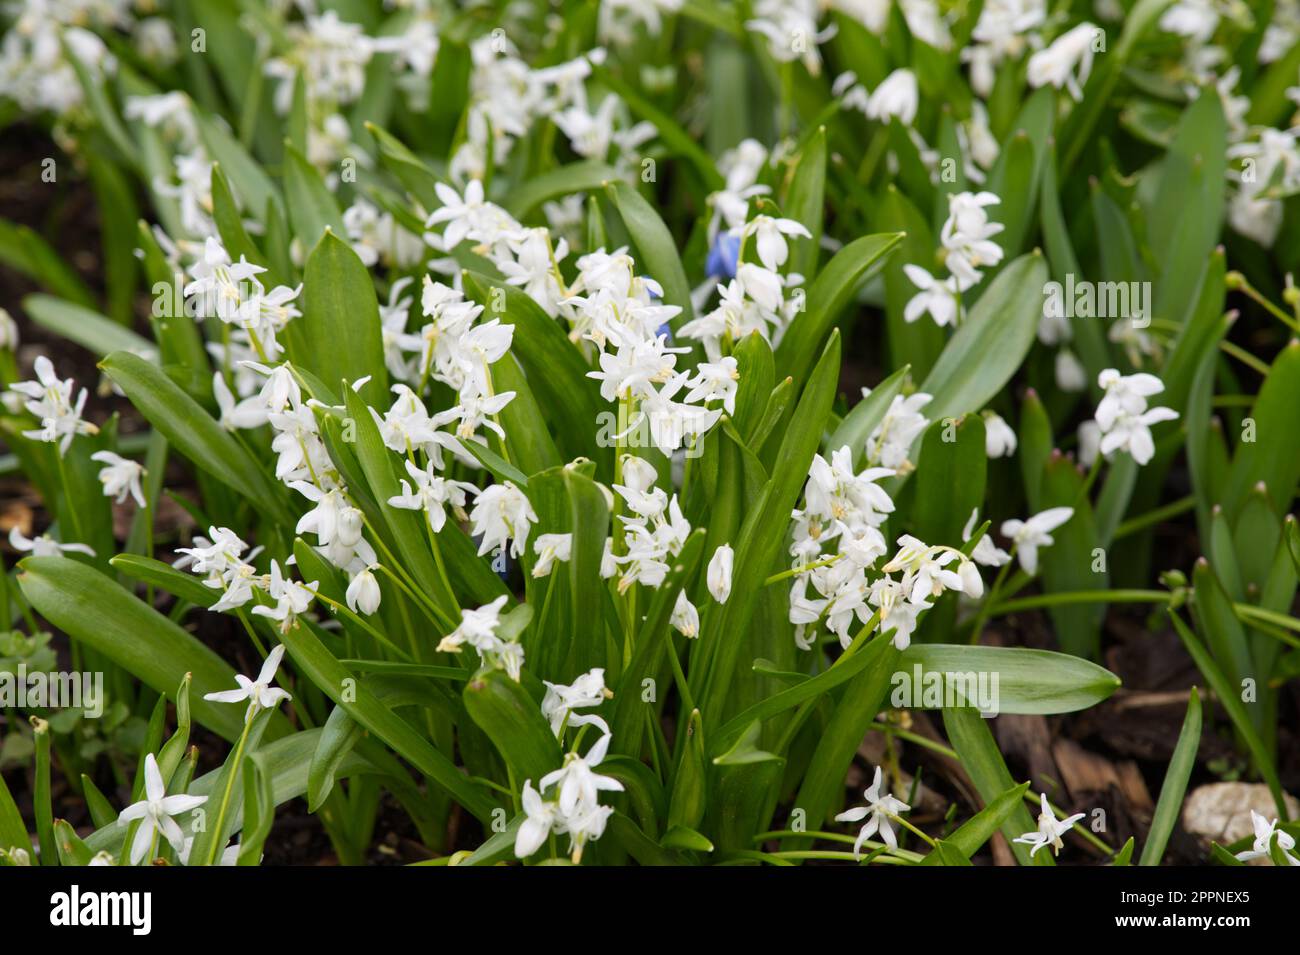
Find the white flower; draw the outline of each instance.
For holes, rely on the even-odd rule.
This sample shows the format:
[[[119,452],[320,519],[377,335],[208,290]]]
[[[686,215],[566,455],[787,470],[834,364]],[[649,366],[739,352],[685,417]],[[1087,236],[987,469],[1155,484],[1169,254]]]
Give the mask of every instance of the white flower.
[[[56,541],[48,535],[40,535],[31,539],[27,538],[18,527],[14,526],[10,531],[8,538],[11,546],[16,550],[22,552],[31,552],[34,556],[41,557],[56,556],[62,553],[70,552],[81,553],[92,557],[96,556],[95,551],[87,545],[76,543],[67,544]]]
[[[786,235],[811,238],[811,234],[805,226],[794,220],[787,218],[775,218],[765,215],[757,215],[744,226],[741,232],[742,237],[756,236],[756,246],[759,259],[768,270],[774,272],[784,265],[788,257],[788,246],[785,240]]]
[[[1145,373],[1123,376],[1115,369],[1105,369],[1099,374],[1098,383],[1106,391],[1096,410],[1095,421],[1098,429],[1100,454],[1108,456],[1119,450],[1127,450],[1139,465],[1145,465],[1153,457],[1155,448],[1150,425],[1178,418],[1178,413],[1166,407],[1147,408],[1147,398],[1162,391],[1164,386],[1160,379],[1153,375]]]
[[[91,455],[91,459],[107,465],[98,472],[98,479],[103,484],[105,496],[116,497],[116,503],[123,503],[128,494],[133,497],[139,507],[146,507],[141,483],[144,467],[137,462],[122,457],[110,451],[100,451]]]
[[[1004,225],[990,221],[985,207],[1001,203],[999,197],[993,193],[985,191],[977,193],[965,192],[949,196],[949,214],[940,231],[940,241],[946,251],[945,262],[957,282],[957,288],[963,291],[977,284],[982,276],[980,269],[997,265],[1003,257],[1004,251],[992,238],[1004,230]]]
[[[222,427],[229,431],[255,428],[267,423],[269,409],[266,402],[260,394],[236,401],[222,374],[218,372],[213,377],[213,393],[220,411],[219,420]]]
[[[920,291],[905,305],[904,316],[906,322],[913,322],[928,312],[939,327],[955,323],[957,315],[957,279],[952,276],[943,280],[937,279],[924,269],[912,264],[906,264],[903,269],[907,277]]]
[[[514,850],[517,858],[524,859],[536,852],[546,841],[550,834],[560,823],[560,813],[557,805],[553,802],[543,800],[540,794],[532,787],[531,780],[526,780],[521,795],[521,801],[525,819],[517,831]]]
[[[999,567],[1009,562],[1011,558],[1009,554],[997,547],[989,535],[983,534],[971,553],[972,560],[981,565]],[[979,507],[973,509],[970,517],[962,532],[963,542],[969,542],[974,531],[979,515]]]
[[[1058,89],[1065,88],[1076,101],[1082,100],[1082,85],[1086,83],[1091,70],[1094,52],[1094,44],[1102,29],[1089,22],[1084,22],[1059,37],[1049,46],[1033,54],[1028,62],[1027,79],[1031,87],[1038,88],[1049,84]]]
[[[1062,348],[1057,351],[1054,363],[1054,374],[1058,387],[1067,392],[1078,392],[1084,390],[1087,386],[1087,372],[1083,365],[1070,349]]]
[[[531,524],[536,523],[538,518],[524,492],[511,482],[505,481],[488,487],[478,495],[471,513],[472,534],[483,536],[478,551],[479,556],[501,549],[510,541],[510,556],[516,558],[525,552]]]
[[[543,777],[538,784],[543,791],[554,785],[558,788],[558,807],[565,816],[572,816],[580,805],[593,806],[597,803],[598,791],[624,791],[624,785],[613,777],[599,775],[592,770],[605,758],[612,736],[608,734],[601,736],[584,757],[572,752],[565,755],[563,766]]]
[[[283,644],[278,644],[267,656],[255,681],[241,674],[235,674],[238,689],[221,691],[205,694],[204,699],[215,702],[233,703],[248,700],[249,704],[246,719],[251,719],[258,709],[269,709],[275,707],[283,700],[291,700],[292,696],[286,690],[272,685],[286,649]]]
[[[1112,425],[1101,437],[1099,449],[1104,456],[1120,450],[1127,450],[1139,465],[1146,465],[1155,454],[1155,444],[1149,427],[1154,424],[1179,418],[1178,413],[1166,407],[1156,407],[1136,416],[1122,411]]]
[[[1147,409],[1147,398],[1164,390],[1163,382],[1153,374],[1139,373],[1123,376],[1115,368],[1107,368],[1098,375],[1098,385],[1105,391],[1094,416],[1103,433],[1109,431],[1121,412],[1133,415],[1140,414]]]
[[[540,535],[534,543],[534,553],[539,557],[532,571],[532,576],[536,578],[549,576],[555,562],[566,563],[570,560],[572,544],[572,533]]]
[[[671,625],[679,632],[690,639],[698,636],[700,623],[698,611],[688,598],[684,590],[679,593],[670,621]]]
[[[1052,846],[1056,855],[1064,845],[1060,837],[1071,829],[1075,823],[1084,818],[1085,813],[1078,813],[1058,821],[1049,804],[1045,794],[1040,794],[1041,802],[1041,811],[1038,817],[1038,828],[1036,832],[1027,833],[1015,838],[1014,842],[1032,846],[1030,853],[1031,857],[1040,849],[1048,845]]]
[[[1014,431],[1003,418],[991,411],[986,411],[984,415],[985,421],[986,453],[989,458],[997,458],[1013,455],[1017,447],[1017,438]]]
[[[373,614],[379,607],[381,600],[381,592],[378,581],[370,568],[366,568],[357,572],[350,581],[345,594],[346,603],[353,611],[368,615]]]
[[[574,709],[595,707],[614,694],[605,687],[603,668],[595,668],[576,678],[571,685],[555,684],[545,680],[546,691],[541,706],[542,715],[547,718],[555,735],[560,737],[566,725],[579,725],[592,719],[570,716]]]
[[[1074,510],[1070,507],[1054,507],[1035,515],[1024,521],[1013,519],[1005,521],[1001,527],[1002,535],[1012,540],[1022,569],[1031,576],[1037,572],[1038,562],[1038,548],[1053,544],[1054,540],[1049,533],[1073,517]]]
[[[867,103],[866,114],[870,118],[885,122],[891,117],[896,117],[905,126],[911,126],[917,113],[919,98],[916,75],[908,69],[896,69],[886,77],[870,96]]]
[[[898,849],[897,839],[892,827],[890,816],[896,816],[909,810],[910,806],[888,793],[882,793],[882,769],[878,765],[871,785],[863,793],[868,805],[850,809],[835,816],[837,822],[856,822],[866,818],[866,822],[861,828],[854,846],[854,857],[860,857],[862,844],[879,830],[882,841],[893,849]]]
[[[260,605],[251,609],[254,615],[264,616],[280,622],[280,631],[287,634],[296,624],[296,617],[307,610],[314,598],[318,583],[314,582],[306,585],[283,576],[278,562],[272,560],[271,565],[271,575],[266,588],[269,595],[277,602],[274,607]]]
[[[716,549],[708,565],[707,572],[707,586],[710,593],[718,603],[725,604],[731,592],[734,555],[733,548],[727,544],[722,544]]]
[[[1290,866],[1300,866],[1300,858],[1292,854],[1297,842],[1289,833],[1276,829],[1278,819],[1270,821],[1252,809],[1251,815],[1255,838],[1251,849],[1237,853],[1236,858],[1241,861],[1248,861],[1258,858],[1270,858],[1270,848],[1272,841],[1276,838],[1278,846]]]
[[[435,533],[441,531],[446,521],[445,509],[448,504],[456,508],[463,508],[466,502],[466,493],[478,491],[472,484],[443,478],[435,473],[435,465],[432,458],[423,470],[408,460],[404,463],[407,471],[415,483],[414,491],[404,478],[400,482],[402,494],[391,497],[387,501],[392,507],[425,511],[430,526]]]
[[[438,652],[456,652],[462,644],[467,643],[481,651],[493,649],[499,642],[495,635],[500,623],[500,612],[507,600],[507,596],[503,594],[488,604],[475,609],[464,609],[461,613],[461,623],[451,632],[442,638],[437,648]]]
[[[117,819],[120,825],[136,820],[142,820],[130,847],[130,863],[137,866],[150,851],[155,839],[155,834],[161,834],[178,853],[184,845],[184,833],[172,817],[190,811],[206,802],[207,796],[176,795],[168,796],[155,756],[151,753],[146,755],[144,764],[145,784],[145,799],[124,808]]]
[[[75,387],[73,379],[60,380],[48,358],[42,355],[35,359],[34,367],[37,377],[36,381],[22,381],[10,385],[10,390],[25,397],[24,406],[29,413],[41,420],[42,428],[23,432],[23,436],[33,440],[57,444],[61,455],[65,454],[74,436],[78,434],[94,434],[99,431],[95,425],[80,418],[87,399],[87,390],[83,388],[74,401],[73,392]]]
[[[866,442],[866,458],[869,463],[896,470],[910,465],[908,458],[911,446],[930,423],[919,411],[932,400],[932,395],[918,392],[906,397],[899,395],[895,396],[879,425],[873,431]],[[864,389],[864,397],[869,393]]]
[[[16,351],[19,343],[19,333],[17,323],[6,309],[0,307],[0,349],[6,349],[10,351]]]

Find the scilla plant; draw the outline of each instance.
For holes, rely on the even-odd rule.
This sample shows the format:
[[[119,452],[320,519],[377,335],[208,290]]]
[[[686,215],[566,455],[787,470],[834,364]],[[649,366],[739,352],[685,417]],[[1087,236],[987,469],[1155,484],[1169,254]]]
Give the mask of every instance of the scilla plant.
[[[44,288],[20,304],[31,323],[92,353],[103,376],[94,397],[58,367],[66,347],[23,360],[16,323],[3,324],[4,441],[41,501],[44,526],[9,537],[23,556],[3,591],[4,626],[61,631],[78,666],[107,673],[105,693],[141,723],[135,750],[109,756],[122,800],[102,793],[103,766],[35,717],[32,827],[0,785],[0,849],[6,862],[257,864],[280,806],[304,797],[344,863],[365,861],[383,805],[398,805],[435,864],[784,864],[815,858],[877,865],[968,864],[998,832],[1019,864],[1052,865],[1067,836],[1124,865],[1136,851],[1014,778],[989,726],[996,714],[1064,715],[1101,703],[1120,683],[1100,662],[1106,604],[1151,603],[1178,632],[1278,807],[1254,842],[1215,850],[1284,861],[1291,836],[1274,753],[1300,622],[1291,615],[1300,547],[1290,509],[1300,464],[1290,423],[1300,394],[1300,294],[1277,278],[1293,267],[1298,146],[1283,124],[1300,62],[1298,21],[1167,0],[1091,4],[666,0],[503,4],[166,2],[152,6],[18,3],[0,55],[6,122],[46,123],[66,155],[41,166],[90,182],[102,224],[102,295],[30,227],[2,224],[0,259]],[[1140,860],[1160,862],[1195,760],[1203,714],[1195,691]],[[956,760],[975,798],[917,824],[921,752]],[[1204,560],[1181,572],[1157,552],[1154,531],[1193,513]],[[85,800],[94,831],[53,819],[53,764]],[[1007,617],[1046,609],[1055,650],[1013,647]],[[885,740],[863,799],[845,788],[867,735]],[[194,519],[181,541],[157,523],[165,497]],[[1235,334],[1228,293],[1242,293],[1249,338]],[[947,739],[913,732],[912,715],[929,710]]]

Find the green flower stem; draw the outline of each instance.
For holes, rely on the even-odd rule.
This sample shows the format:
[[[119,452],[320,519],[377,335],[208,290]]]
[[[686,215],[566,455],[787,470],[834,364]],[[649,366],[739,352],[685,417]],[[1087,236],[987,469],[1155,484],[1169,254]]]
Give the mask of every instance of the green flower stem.
[[[338,602],[327,596],[318,593],[316,597],[352,622],[359,626],[384,646],[407,662],[414,662],[414,658],[395,644],[386,636],[345,605]]]
[[[1119,524],[1111,540],[1118,540],[1169,519],[1195,509],[1196,499],[1193,494],[1129,519]]]
[[[215,865],[218,857],[224,848],[221,838],[225,816],[236,776],[239,770],[243,753],[253,721],[257,714],[258,705],[255,700],[250,705],[245,719],[245,723],[231,760],[231,771],[227,774],[223,796],[218,811],[213,838],[210,843],[208,857],[202,864],[210,866]]]

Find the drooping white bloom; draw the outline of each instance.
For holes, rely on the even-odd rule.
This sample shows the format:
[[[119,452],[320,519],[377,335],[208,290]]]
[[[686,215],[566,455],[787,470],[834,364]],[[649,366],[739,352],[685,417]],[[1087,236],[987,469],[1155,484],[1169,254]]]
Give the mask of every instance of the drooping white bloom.
[[[538,558],[532,570],[532,576],[536,578],[549,576],[553,567],[556,562],[567,563],[570,559],[572,544],[572,532],[562,534],[541,534],[534,543],[534,552]]]
[[[374,614],[380,605],[382,594],[378,581],[371,569],[367,567],[354,574],[348,585],[345,595],[347,606],[355,612],[367,615]]]
[[[120,826],[136,820],[141,820],[132,842],[129,857],[132,865],[138,865],[150,851],[157,834],[161,834],[178,853],[184,845],[184,833],[172,817],[193,810],[207,801],[207,797],[179,794],[168,797],[155,756],[151,753],[146,755],[144,764],[145,784],[145,799],[124,808],[117,819]]]
[[[272,599],[276,601],[274,606],[258,605],[251,610],[254,615],[263,616],[279,622],[279,628],[282,633],[288,633],[297,623],[297,616],[305,612],[316,595],[317,582],[306,584],[285,577],[282,572],[279,563],[273,560],[271,564],[271,574],[265,589]]]
[[[235,398],[221,373],[217,371],[213,378],[213,393],[219,409],[219,420],[222,427],[229,431],[259,427],[267,422],[269,411],[267,403],[260,394],[248,397],[236,402]]]
[[[1063,845],[1061,836],[1072,828],[1075,823],[1084,818],[1085,813],[1077,813],[1063,820],[1057,819],[1049,804],[1045,794],[1040,794],[1041,804],[1041,811],[1038,817],[1038,828],[1035,832],[1027,833],[1017,837],[1012,841],[1032,846],[1030,853],[1031,858],[1039,849],[1049,845],[1053,847],[1054,854],[1058,854]]]
[[[974,562],[983,566],[999,567],[1009,562],[1011,558],[1009,554],[997,547],[988,534],[983,534],[971,553],[971,557]],[[979,516],[979,507],[973,509],[970,517],[963,530],[962,536],[963,542],[969,542],[974,532]]]
[[[866,113],[869,118],[884,122],[891,118],[896,118],[905,126],[911,126],[915,118],[919,103],[919,93],[915,74],[911,70],[899,68],[890,73],[870,95],[866,107]]]
[[[1086,83],[1091,70],[1095,47],[1102,29],[1089,22],[1083,22],[1056,39],[1051,45],[1033,54],[1028,62],[1027,79],[1031,87],[1038,88],[1048,84],[1058,89],[1065,88],[1076,101],[1082,100],[1082,86]]]
[[[473,535],[482,535],[478,552],[480,556],[503,548],[510,543],[510,557],[518,558],[525,552],[531,525],[537,522],[538,518],[524,492],[511,482],[505,481],[490,486],[479,493],[470,515]]]
[[[882,768],[877,766],[872,783],[864,792],[865,806],[855,807],[835,816],[835,820],[841,822],[857,822],[863,819],[867,820],[861,828],[853,849],[855,857],[860,857],[862,844],[878,832],[883,842],[892,849],[897,849],[898,845],[891,818],[909,810],[910,806],[890,794],[882,792],[883,777]]]
[[[957,289],[964,291],[978,283],[982,276],[981,269],[997,265],[1004,256],[1003,248],[991,239],[1004,230],[1004,225],[990,221],[986,208],[1000,203],[999,196],[986,191],[977,193],[964,192],[949,196],[949,214],[940,231],[940,240],[945,252],[945,263],[957,281]]]
[[[7,310],[0,306],[0,349],[12,351],[16,351],[19,343],[19,330],[16,322]]]
[[[110,451],[100,451],[91,455],[91,459],[105,464],[98,474],[98,478],[103,486],[105,496],[116,497],[116,503],[122,504],[129,494],[141,508],[146,506],[140,480],[145,470],[138,462],[122,457]]]
[[[715,551],[708,565],[706,578],[709,592],[719,604],[725,604],[731,592],[734,555],[733,548],[728,544],[722,544]]]
[[[558,807],[563,814],[571,817],[580,806],[595,806],[600,791],[624,791],[624,785],[615,778],[598,774],[593,770],[605,759],[612,736],[607,734],[600,737],[584,757],[572,752],[566,754],[562,768],[550,772],[540,780],[539,786],[544,791],[555,785],[558,791]]]
[[[1024,521],[1013,519],[1005,521],[1001,527],[1002,535],[1012,540],[1022,569],[1028,574],[1033,575],[1038,571],[1038,549],[1055,543],[1049,532],[1061,526],[1072,517],[1074,510],[1070,507],[1053,507],[1037,514]]]
[[[503,594],[488,604],[475,609],[465,609],[461,611],[461,622],[455,629],[442,638],[437,648],[439,652],[454,652],[467,643],[477,649],[492,648],[497,640],[496,631],[500,624],[500,612],[508,598]]]
[[[989,458],[996,458],[1014,455],[1017,447],[1017,438],[1015,432],[1002,417],[991,411],[986,411],[984,415],[985,423],[986,453]]]
[[[940,281],[918,265],[906,264],[903,269],[907,277],[920,291],[909,300],[904,310],[904,320],[909,323],[915,322],[924,314],[929,313],[939,327],[956,323],[958,283],[954,275]]]
[[[869,463],[895,470],[911,467],[908,457],[912,445],[931,422],[921,414],[921,410],[933,397],[921,391],[906,397],[899,395],[895,396],[881,421],[868,438],[866,445],[866,456]],[[869,392],[865,388],[862,396],[866,397]]]
[[[255,681],[241,674],[234,675],[239,688],[205,694],[204,699],[215,702],[231,703],[249,701],[246,719],[251,719],[259,709],[269,709],[275,707],[283,700],[291,700],[292,696],[288,691],[272,685],[286,649],[283,644],[278,644],[267,656]]]
[[[670,618],[670,624],[679,632],[688,638],[696,638],[699,634],[700,621],[697,608],[691,603],[684,590],[679,594],[672,614]]]

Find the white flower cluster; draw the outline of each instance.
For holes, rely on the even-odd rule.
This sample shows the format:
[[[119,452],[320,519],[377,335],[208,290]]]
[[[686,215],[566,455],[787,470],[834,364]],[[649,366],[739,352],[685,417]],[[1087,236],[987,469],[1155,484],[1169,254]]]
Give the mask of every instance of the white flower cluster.
[[[227,527],[209,527],[209,537],[195,536],[192,547],[178,549],[183,556],[175,563],[179,567],[188,567],[196,574],[202,575],[205,586],[222,592],[222,596],[210,609],[217,612],[243,607],[259,594],[269,602],[254,605],[251,612],[277,622],[282,633],[287,633],[296,625],[298,616],[306,612],[316,596],[317,583],[304,584],[285,577],[278,562],[272,561],[270,574],[259,573],[250,562],[261,549],[257,548],[245,555],[249,546]]]
[[[691,532],[691,526],[682,513],[676,494],[669,498],[663,489],[654,486],[658,475],[652,464],[631,454],[622,457],[622,483],[616,483],[613,488],[623,500],[631,514],[619,514],[625,551],[619,554],[614,553],[615,538],[608,539],[601,572],[607,577],[618,576],[617,590],[624,594],[634,583],[657,588],[662,584],[670,568],[669,559],[679,554]],[[698,615],[683,591],[677,603],[677,612],[687,619],[694,620],[698,631]]]
[[[1000,203],[1000,199],[991,192],[970,193],[964,192],[948,196],[949,212],[940,232],[943,260],[951,274],[942,280],[920,267],[911,263],[903,266],[907,277],[920,291],[905,307],[904,319],[912,323],[928,312],[939,327],[959,322],[960,295],[979,283],[983,275],[982,269],[995,266],[1003,259],[1004,251],[992,238],[1003,231],[1004,225],[989,220],[986,207]]]
[[[1081,461],[1090,465],[1099,452],[1108,459],[1120,451],[1127,451],[1139,465],[1146,465],[1154,455],[1155,447],[1150,428],[1156,423],[1178,419],[1178,412],[1166,407],[1148,408],[1148,398],[1164,390],[1164,384],[1157,376],[1147,373],[1121,375],[1116,369],[1110,368],[1099,373],[1098,385],[1106,392],[1098,405],[1093,419],[1080,427]]]
[[[60,117],[82,106],[84,97],[71,57],[85,69],[93,84],[116,72],[116,60],[100,37],[87,27],[103,29],[127,28],[133,23],[129,0],[20,0],[6,8],[13,20],[0,43],[0,96],[14,100],[23,111],[31,113],[48,111]]]
[[[232,337],[236,344],[251,347],[262,362],[275,361],[283,351],[277,337],[292,319],[302,314],[295,303],[303,287],[276,286],[268,292],[258,276],[268,270],[263,267],[248,263],[243,255],[235,263],[218,238],[208,236],[202,254],[188,269],[192,280],[184,287],[184,294],[194,302],[196,317],[200,319],[214,317],[233,327]]]
[[[575,864],[580,862],[585,844],[600,838],[614,809],[599,803],[599,792],[623,792],[624,785],[613,777],[599,774],[594,769],[605,760],[612,737],[607,722],[595,714],[579,714],[572,711],[596,706],[612,695],[604,686],[603,669],[594,669],[577,678],[572,685],[546,683],[547,690],[541,709],[558,738],[562,739],[568,727],[594,727],[602,734],[583,756],[578,753],[582,732],[564,759],[562,766],[542,777],[534,789],[531,779],[524,782],[521,799],[525,817],[516,834],[515,855],[522,860],[536,853],[552,834],[567,834],[570,838],[570,855]]]
[[[37,380],[16,382],[9,386],[9,393],[4,396],[4,404],[13,414],[22,408],[40,421],[40,428],[24,431],[23,436],[33,440],[56,444],[60,455],[65,455],[75,435],[97,433],[97,426],[82,418],[88,392],[83,387],[74,399],[75,383],[72,378],[59,379],[51,361],[43,355],[36,358],[34,365]]]
[[[880,528],[894,509],[893,500],[874,482],[897,473],[891,468],[869,468],[855,473],[852,449],[846,446],[833,453],[829,463],[819,454],[814,457],[804,495],[805,509],[794,511],[793,582],[791,587],[789,619],[796,627],[796,641],[802,649],[810,649],[823,622],[847,649],[852,640],[851,626],[855,618],[865,625],[878,610],[881,632],[894,631],[893,642],[901,650],[908,646],[920,612],[933,606],[932,601],[946,590],[957,590],[975,599],[983,594],[983,583],[974,562],[952,547],[930,546],[907,534],[897,539],[898,550],[874,580],[867,577],[878,559],[888,553],[888,544]],[[835,552],[826,556],[823,545],[834,540]],[[807,595],[810,584],[817,596]]]

